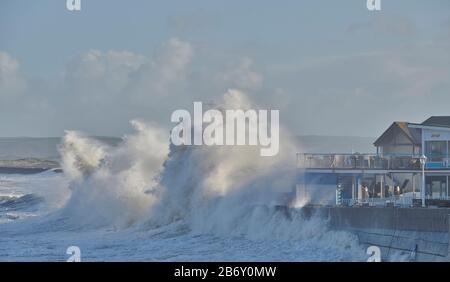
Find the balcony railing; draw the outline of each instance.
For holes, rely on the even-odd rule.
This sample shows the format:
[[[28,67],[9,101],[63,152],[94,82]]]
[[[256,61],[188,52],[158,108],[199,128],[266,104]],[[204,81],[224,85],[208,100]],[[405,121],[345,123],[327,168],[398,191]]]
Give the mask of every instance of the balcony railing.
[[[384,156],[373,154],[320,154],[298,153],[297,156],[297,164],[299,168],[322,169],[369,169],[392,170],[421,170],[420,156],[406,155],[394,155]]]
[[[345,206],[359,206],[380,207],[392,206],[397,207],[409,207],[413,206],[413,202],[414,198],[413,197],[409,197],[393,196],[394,197],[382,198],[378,198],[356,199],[346,199],[342,200],[342,205]]]
[[[355,199],[343,199],[340,206],[357,206],[380,207],[385,207],[389,206],[396,207],[408,207],[421,206],[421,201],[420,197],[414,196],[405,196],[401,195],[399,196],[395,196],[383,198],[377,198]],[[450,207],[450,197],[434,197],[426,196],[426,206]]]

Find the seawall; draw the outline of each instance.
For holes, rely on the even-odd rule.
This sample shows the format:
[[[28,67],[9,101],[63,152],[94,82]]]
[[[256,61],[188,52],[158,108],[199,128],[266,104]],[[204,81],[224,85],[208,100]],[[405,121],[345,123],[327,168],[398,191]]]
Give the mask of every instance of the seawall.
[[[389,259],[394,252],[399,252],[409,257],[411,261],[450,261],[449,239],[450,225],[449,226],[450,208],[403,208],[369,207],[304,207],[301,212],[307,216],[311,216],[314,213],[318,213],[328,218],[330,229],[347,230],[357,235],[361,244],[368,246],[372,245],[380,247],[383,259]]]

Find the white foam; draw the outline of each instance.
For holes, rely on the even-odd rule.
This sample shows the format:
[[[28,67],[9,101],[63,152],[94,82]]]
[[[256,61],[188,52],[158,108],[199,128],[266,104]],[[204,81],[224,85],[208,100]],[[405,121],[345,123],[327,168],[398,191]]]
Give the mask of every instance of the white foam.
[[[35,237],[48,244],[51,239],[59,246],[76,243],[70,230],[77,230],[79,244],[91,247],[90,257],[105,260],[113,258],[133,259],[182,260],[299,260],[360,259],[364,251],[358,246],[356,238],[345,232],[336,232],[327,230],[325,221],[320,218],[304,219],[298,212],[288,216],[274,206],[278,204],[287,204],[286,197],[292,190],[296,181],[295,160],[295,150],[287,134],[282,129],[280,155],[270,158],[260,156],[258,147],[246,146],[223,146],[219,147],[197,146],[181,147],[169,146],[169,133],[157,126],[134,121],[135,134],[128,136],[116,147],[110,147],[77,132],[68,131],[60,148],[65,181],[54,185],[70,188],[70,197],[57,212],[33,226],[22,225],[21,236],[29,237],[30,230],[37,228],[48,235]],[[257,107],[241,92],[233,90],[233,95],[225,95],[222,107]],[[62,236],[56,239],[53,231]],[[91,248],[97,248],[97,253],[93,253]],[[8,248],[24,247],[12,245]],[[122,255],[114,254],[122,251]]]

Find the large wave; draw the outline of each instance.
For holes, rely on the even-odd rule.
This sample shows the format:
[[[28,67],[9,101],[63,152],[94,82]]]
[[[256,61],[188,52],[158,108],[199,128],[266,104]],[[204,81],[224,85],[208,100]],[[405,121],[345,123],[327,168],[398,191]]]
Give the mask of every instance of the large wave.
[[[72,195],[61,213],[75,224],[91,226],[106,226],[127,227],[143,217],[148,215],[149,207],[159,200],[157,194],[147,192],[157,185],[160,169],[168,153],[167,140],[164,131],[152,125],[147,125],[138,121],[132,121],[136,134],[128,136],[116,147],[108,146],[77,132],[68,131],[64,137],[60,150],[64,173],[69,180],[69,187]]]
[[[112,226],[119,228],[126,228],[132,225],[137,225],[148,230],[180,222],[191,232],[213,234],[221,236],[242,236],[252,239],[310,240],[312,244],[319,244],[323,248],[335,248],[351,252],[362,253],[355,237],[345,232],[328,231],[324,220],[317,217],[306,219],[299,213],[291,213],[287,215],[278,205],[288,205],[296,180],[295,163],[295,149],[288,134],[281,129],[280,152],[276,157],[261,157],[257,146],[179,146],[169,145],[169,133],[155,124],[149,125],[139,121],[132,121],[136,133],[126,137],[118,146],[112,147],[98,142],[78,132],[68,131],[63,139],[60,150],[64,172],[69,181],[71,196],[61,212],[72,224],[91,227]],[[222,108],[248,109],[257,107],[241,91],[229,90],[219,103]]]

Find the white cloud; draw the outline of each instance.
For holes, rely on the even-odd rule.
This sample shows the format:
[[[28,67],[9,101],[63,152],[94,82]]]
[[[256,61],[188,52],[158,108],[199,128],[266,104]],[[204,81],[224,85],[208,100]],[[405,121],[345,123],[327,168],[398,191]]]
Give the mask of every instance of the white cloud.
[[[164,94],[169,84],[173,82],[184,78],[187,65],[191,62],[193,55],[193,48],[190,43],[181,40],[177,38],[171,38],[163,47],[162,54],[156,58],[154,63],[152,65],[152,69],[150,73],[151,77],[150,77],[153,84],[153,90],[158,94]]]
[[[8,54],[8,53],[0,51],[0,98],[13,97],[21,93],[25,88],[25,81],[21,76],[19,72],[19,62]]]
[[[193,49],[190,43],[181,40],[177,38],[170,38],[152,58],[127,51],[110,51],[104,52],[97,50],[91,50],[73,59],[67,66],[64,73],[66,93],[76,100],[84,100],[85,105],[95,100],[103,103],[111,103],[116,99],[136,105],[141,105],[160,97],[168,96],[174,85],[184,80],[187,65],[191,62],[193,55]]]
[[[264,76],[252,69],[253,63],[253,59],[246,57],[242,58],[237,66],[224,72],[220,73],[216,76],[216,79],[228,87],[233,87],[240,88],[248,90],[256,90],[261,88],[264,80]]]
[[[112,95],[112,93],[118,92],[128,85],[131,74],[139,69],[147,60],[144,56],[125,51],[113,51],[103,52],[96,50],[90,50],[73,60],[68,65],[65,71],[65,78],[67,83],[78,91],[90,93],[92,92],[96,95],[102,94],[101,91],[109,91],[108,95]]]
[[[385,126],[394,120],[407,120],[413,122],[418,122],[430,115],[448,114],[448,105],[450,97],[448,94],[450,71],[449,67],[450,63],[448,52],[439,45],[413,46],[407,49],[398,49],[368,53],[364,55],[350,55],[326,60],[319,58],[316,64],[312,63],[298,69],[288,68],[284,71],[276,73],[271,72],[271,81],[277,81],[290,95],[290,113],[285,114],[285,120],[291,128],[296,128],[308,134],[356,135],[374,136],[383,131]],[[338,125],[330,127],[330,123]]]
[[[19,65],[18,61],[17,61],[11,57],[8,53],[1,51],[0,52],[0,77],[4,77],[2,76],[9,73],[16,72],[18,69]]]
[[[185,89],[184,84],[187,68],[193,57],[193,48],[190,43],[176,38],[172,38],[163,44],[151,57],[133,52],[112,50],[108,51],[90,50],[74,58],[67,64],[63,74],[63,80],[58,83],[53,92],[53,99],[49,99],[56,116],[65,116],[65,124],[61,121],[61,128],[75,128],[88,131],[94,131],[100,128],[106,135],[115,133],[119,124],[126,124],[127,120],[138,118],[145,118],[158,121],[165,120],[170,121],[166,116],[166,112],[174,103],[179,101],[179,89]]]
[[[354,23],[348,26],[347,31],[352,33],[361,31],[373,34],[376,33],[380,33],[387,34],[395,36],[411,36],[417,34],[417,26],[413,21],[408,18],[404,17],[392,17],[383,15],[385,16],[374,17],[374,18],[370,20],[362,22]]]
[[[0,114],[16,122],[19,103],[13,104],[11,99],[6,100],[5,89],[12,89],[11,85],[26,85],[31,91],[15,96],[21,99],[20,108],[29,113],[30,118],[24,119],[23,124],[44,124],[50,120],[48,127],[51,132],[57,132],[67,128],[73,128],[104,135],[118,135],[126,128],[128,119],[140,118],[170,125],[169,115],[174,109],[191,106],[193,101],[210,101],[228,89],[237,89],[258,95],[258,103],[283,110],[283,120],[293,130],[302,134],[329,134],[333,135],[352,134],[372,135],[394,119],[417,121],[416,115],[447,113],[449,83],[447,78],[450,74],[448,52],[441,42],[435,42],[411,45],[407,48],[372,49],[364,52],[326,56],[310,57],[306,62],[291,60],[285,68],[268,69],[269,65],[263,61],[265,73],[270,73],[270,79],[265,80],[262,70],[255,67],[253,60],[243,55],[233,63],[226,65],[234,58],[223,55],[223,50],[199,45],[195,49],[197,55],[194,62],[194,46],[175,37],[160,46],[151,57],[126,51],[87,51],[74,59],[66,66],[64,80],[42,80],[40,87],[36,87],[36,80],[26,82],[20,75],[19,62],[6,53],[0,53],[0,106],[3,110]],[[40,102],[47,107],[35,108]],[[9,96],[18,92],[7,90]]]

